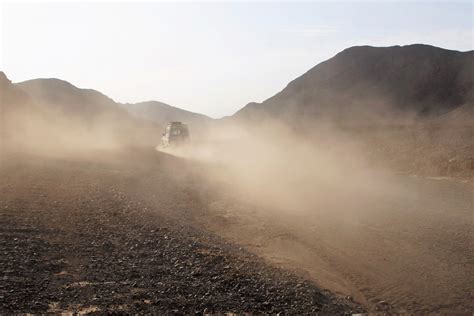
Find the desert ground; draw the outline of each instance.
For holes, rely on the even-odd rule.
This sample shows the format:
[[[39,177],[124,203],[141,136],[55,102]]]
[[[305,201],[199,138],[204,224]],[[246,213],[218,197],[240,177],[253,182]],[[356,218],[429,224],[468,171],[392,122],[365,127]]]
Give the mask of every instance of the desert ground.
[[[268,263],[242,246],[229,242],[200,224],[195,217],[206,216],[206,206],[193,187],[189,165],[184,161],[152,150],[133,149],[116,152],[97,152],[92,155],[69,157],[49,157],[20,153],[3,153],[0,170],[1,232],[1,255],[0,313],[77,312],[81,313],[110,311],[172,313],[258,312],[276,313],[351,313],[365,311],[364,307],[347,297],[322,290],[311,280]]]
[[[474,188],[470,182],[428,179],[398,175],[384,175],[384,190],[376,190],[374,186],[344,188],[335,195],[331,188],[331,200],[308,195],[306,206],[289,210],[290,202],[278,206],[259,203],[244,190],[235,190],[233,176],[222,171],[219,178],[207,177],[211,170],[221,167],[177,157],[151,149],[128,148],[118,151],[104,151],[71,156],[45,156],[15,152],[3,154],[0,168],[1,264],[3,273],[0,290],[0,312],[90,312],[113,311],[142,312],[229,312],[310,313],[407,312],[411,313],[454,312],[469,314],[473,311],[473,231]]]
[[[5,60],[0,72],[0,314],[165,314],[230,315],[241,314],[328,315],[338,314],[474,315],[474,66],[472,2],[410,4],[406,1],[358,3],[242,3],[196,4],[142,3],[47,5],[0,1],[0,16],[5,12]]]
[[[392,177],[393,182],[405,190],[401,193],[372,192],[366,195],[343,193],[334,201],[326,203],[317,211],[306,210],[299,213],[276,213],[269,209],[257,209],[249,205],[245,206],[228,197],[213,203],[209,210],[216,218],[201,217],[203,225],[260,255],[269,262],[306,276],[321,286],[353,297],[370,311],[385,310],[405,313],[447,313],[458,312],[468,314],[474,310],[473,300],[474,268],[474,238],[473,231],[474,187],[467,183],[444,179],[427,179],[400,175]]]

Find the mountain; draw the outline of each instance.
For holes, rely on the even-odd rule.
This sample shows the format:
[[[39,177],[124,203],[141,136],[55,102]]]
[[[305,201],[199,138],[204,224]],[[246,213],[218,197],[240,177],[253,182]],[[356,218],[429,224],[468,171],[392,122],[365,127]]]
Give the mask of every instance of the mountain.
[[[7,77],[4,72],[0,72],[0,144],[2,147],[8,143],[18,141],[22,136],[21,134],[28,130],[28,125],[24,118],[28,116],[38,122],[41,122],[42,111],[34,102],[29,95],[19,88],[14,85]]]
[[[132,104],[128,103],[125,104],[117,103],[105,95],[95,90],[89,89],[81,89],[65,81],[57,79],[35,79],[15,84],[25,91],[35,99],[39,104],[44,104],[57,110],[66,115],[91,121],[97,120],[104,116],[118,120],[130,119],[130,115],[141,121],[145,120],[153,122],[160,126],[164,126],[171,121],[182,121],[189,124],[191,129],[205,127],[212,119],[204,115],[180,109],[164,103],[156,101],[151,101]]]
[[[147,101],[149,102],[144,102],[132,104],[128,103],[120,105],[137,118],[149,120],[164,126],[171,121],[181,121],[188,124],[191,130],[199,129],[207,127],[209,123],[213,121],[213,119],[204,115],[188,111],[157,101]]]
[[[250,103],[233,115],[234,119],[257,121],[265,119],[279,119],[294,123],[310,121],[317,119],[328,119],[345,122],[360,122],[369,123],[384,119],[391,121],[399,117],[423,118],[440,116],[460,107],[472,108],[474,101],[473,85],[474,81],[474,51],[462,52],[444,49],[426,45],[416,44],[417,45],[382,47],[361,46],[348,48],[330,59],[319,64],[291,82],[280,92],[261,103]],[[468,113],[473,113],[469,110],[464,111]]]
[[[15,84],[20,88],[26,92],[38,103],[44,106],[49,107],[59,112],[64,115],[89,122],[97,120],[104,116],[119,120],[123,119],[130,120],[128,113],[120,107],[111,99],[98,91],[90,89],[82,89],[77,87],[66,81],[53,78],[48,79],[35,79],[22,82]]]
[[[28,94],[21,89],[15,86],[7,77],[4,72],[0,72],[0,106],[2,114],[6,114],[8,110],[8,113],[14,109],[12,105],[14,103],[16,108],[21,107],[26,107],[31,105],[31,100]],[[3,115],[2,118],[6,118]]]
[[[119,129],[128,125],[146,125],[150,123],[133,117],[117,103],[107,96],[96,90],[79,88],[66,81],[53,78],[48,79],[35,79],[22,82],[15,84],[20,88],[27,93],[39,104],[54,110],[67,117],[80,121],[85,124],[92,124],[107,121],[111,127]],[[154,124],[157,128],[162,129],[160,125]]]
[[[51,148],[99,148],[124,146],[156,145],[160,140],[163,128],[156,123],[140,120],[133,117],[110,98],[95,90],[79,88],[65,81],[57,79],[36,79],[14,84],[7,79],[4,73],[0,74],[0,86],[2,114],[2,118],[3,134],[8,135],[15,145],[27,146],[29,148],[41,148],[47,145]]]

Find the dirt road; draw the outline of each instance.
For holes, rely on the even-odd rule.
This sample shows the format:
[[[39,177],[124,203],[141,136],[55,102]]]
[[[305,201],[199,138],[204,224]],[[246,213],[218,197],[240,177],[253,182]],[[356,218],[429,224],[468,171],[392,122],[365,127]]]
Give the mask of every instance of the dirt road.
[[[474,193],[472,184],[390,175],[391,190],[341,191],[339,195],[303,210],[277,210],[250,202],[238,192],[227,190],[225,183],[209,181],[204,175],[209,167],[151,151],[129,151],[122,153],[102,153],[93,157],[47,158],[28,156],[12,156],[1,161],[1,212],[2,278],[0,290],[3,312],[86,311],[120,310],[129,311],[223,311],[352,312],[364,310],[420,313],[425,312],[458,312],[470,314],[474,309],[473,286],[473,227]],[[336,296],[318,288],[327,288],[342,295]],[[351,301],[363,303],[364,309]]]
[[[186,162],[156,152],[132,150],[118,153],[97,152],[91,155],[71,158],[48,158],[32,155],[2,153],[0,169],[0,269],[2,273],[0,281],[0,313],[23,312],[99,312],[110,311],[172,313],[246,312],[291,313],[350,313],[365,310],[353,301],[320,289],[311,281],[282,269],[269,265],[257,256],[198,225],[195,219],[208,211],[194,187]]]
[[[310,195],[306,197],[309,207],[303,210],[294,209],[290,210],[273,209],[254,205],[224,194],[210,202],[208,210],[214,217],[201,217],[202,225],[211,228],[217,233],[246,247],[271,262],[309,277],[324,287],[353,296],[371,310],[390,310],[396,312],[423,313],[438,312],[458,312],[470,314],[474,311],[474,188],[472,184],[443,179],[429,179],[384,175],[384,182],[390,183],[391,191],[385,183],[382,191],[378,189],[332,192],[330,200],[321,197],[320,203]]]

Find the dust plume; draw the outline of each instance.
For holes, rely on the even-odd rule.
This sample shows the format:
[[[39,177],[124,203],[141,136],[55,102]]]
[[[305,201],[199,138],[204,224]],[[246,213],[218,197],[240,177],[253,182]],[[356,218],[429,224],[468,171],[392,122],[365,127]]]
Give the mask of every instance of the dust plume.
[[[333,210],[337,204],[338,209],[349,207],[346,203],[351,196],[350,203],[356,197],[394,189],[381,173],[372,168],[364,153],[363,148],[346,133],[328,124],[315,128],[311,131],[294,129],[280,123],[267,121],[264,125],[257,126],[230,124],[216,126],[208,132],[208,137],[198,140],[193,140],[191,145],[183,148],[174,148],[167,152],[201,162],[205,167],[200,171],[204,177],[223,191],[232,192],[243,200],[250,201],[257,205],[287,213],[294,213],[310,211]]]
[[[205,202],[206,211],[197,216],[203,227],[245,247],[272,263],[311,278],[324,287],[347,294],[376,309],[380,302],[391,301],[420,310],[436,301],[447,301],[450,293],[455,291],[462,302],[471,283],[465,279],[465,271],[456,270],[458,262],[465,262],[464,254],[469,253],[465,248],[470,237],[472,210],[472,190],[460,183],[439,181],[398,174],[383,161],[388,158],[406,167],[405,156],[422,165],[428,165],[437,154],[431,145],[448,136],[442,127],[434,134],[427,125],[341,127],[328,123],[311,128],[291,128],[286,125],[268,121],[262,125],[227,124],[214,127],[204,139],[193,139],[188,148],[175,148],[168,152],[198,162],[197,178],[192,187],[201,192],[199,202]],[[438,264],[435,258],[447,258],[447,264]],[[420,146],[430,136],[431,142]],[[449,146],[442,150],[449,154]]]
[[[75,157],[92,154],[98,150],[119,150],[129,147],[150,146],[158,141],[161,129],[158,125],[132,118],[123,110],[116,106],[98,106],[94,104],[87,104],[88,107],[65,100],[56,102],[39,101],[11,83],[5,77],[0,88],[1,129],[0,136],[2,151],[23,152],[47,156],[68,156]],[[43,95],[49,91],[41,91]]]

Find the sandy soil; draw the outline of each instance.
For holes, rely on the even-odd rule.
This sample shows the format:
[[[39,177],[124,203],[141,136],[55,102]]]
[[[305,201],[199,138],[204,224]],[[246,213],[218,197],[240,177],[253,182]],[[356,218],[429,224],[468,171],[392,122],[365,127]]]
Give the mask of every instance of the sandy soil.
[[[128,151],[121,153],[101,153],[93,157],[53,158],[19,155],[4,157],[0,170],[1,234],[3,278],[0,283],[1,308],[4,312],[85,311],[121,310],[130,311],[200,311],[335,312],[376,311],[417,313],[454,312],[469,314],[473,311],[474,258],[473,225],[474,193],[472,184],[401,176],[389,176],[393,191],[342,192],[335,198],[304,210],[277,211],[251,202],[240,192],[228,190],[225,181],[213,182],[204,176],[210,167],[152,151]]]
[[[0,266],[0,313],[23,312],[36,313],[74,311],[83,313],[111,311],[144,312],[239,312],[334,313],[338,314],[365,311],[362,307],[350,299],[319,288],[309,279],[300,274],[270,265],[251,252],[210,232],[201,219],[208,218],[215,225],[217,218],[209,212],[209,205],[196,188],[196,179],[188,164],[175,158],[151,151],[132,150],[119,153],[97,152],[90,156],[77,156],[73,158],[48,158],[31,155],[2,153],[0,169],[0,243],[1,247]]]
[[[225,193],[225,188],[218,196],[210,193],[208,213],[215,215],[199,217],[202,225],[264,257],[268,261],[316,281],[320,286],[352,296],[372,311],[384,310],[394,312],[425,313],[439,312],[471,314],[474,310],[474,188],[472,183],[441,179],[431,179],[403,176],[384,175],[385,181],[391,185],[393,190],[387,190],[387,184],[381,192],[376,190],[351,192],[342,191],[328,200],[304,210],[293,209],[285,211],[267,208],[245,201],[245,196]]]

